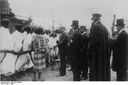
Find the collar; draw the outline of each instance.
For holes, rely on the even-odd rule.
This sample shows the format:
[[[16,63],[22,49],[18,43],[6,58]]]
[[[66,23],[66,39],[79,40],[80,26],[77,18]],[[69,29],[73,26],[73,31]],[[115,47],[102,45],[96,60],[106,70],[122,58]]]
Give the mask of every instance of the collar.
[[[82,33],[82,35],[86,34],[86,31]]]
[[[95,24],[99,23],[101,21],[96,21]]]
[[[120,30],[119,33],[120,34],[123,30],[124,32],[124,28]]]

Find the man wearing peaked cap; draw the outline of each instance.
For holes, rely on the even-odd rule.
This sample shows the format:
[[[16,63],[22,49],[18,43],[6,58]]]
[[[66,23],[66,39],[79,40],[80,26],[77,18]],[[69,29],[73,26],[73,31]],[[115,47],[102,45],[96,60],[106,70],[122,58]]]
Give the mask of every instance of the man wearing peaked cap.
[[[90,71],[89,80],[92,81],[109,81],[110,79],[110,61],[109,48],[108,37],[108,33],[107,29],[100,21],[101,14],[94,13],[96,14],[92,14],[92,25],[90,31],[90,43],[89,43],[90,45],[88,51],[89,58],[90,60],[89,59],[90,63],[89,61],[90,65],[89,63],[90,67]]]
[[[101,14],[97,13],[95,13],[91,15],[93,15],[93,17],[101,17]]]
[[[118,36],[116,40],[114,41],[113,46],[113,56],[112,67],[113,71],[116,71],[117,81],[126,81],[127,80],[127,76],[128,62],[128,35],[126,31],[124,29],[125,24],[124,23],[124,19],[117,19],[117,21],[115,22],[117,22],[116,26],[118,31]]]

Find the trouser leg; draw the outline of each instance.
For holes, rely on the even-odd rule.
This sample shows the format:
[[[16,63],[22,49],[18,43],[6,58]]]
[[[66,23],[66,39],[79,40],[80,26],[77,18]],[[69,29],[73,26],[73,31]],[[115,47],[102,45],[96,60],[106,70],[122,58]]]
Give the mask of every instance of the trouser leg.
[[[80,81],[80,72],[81,72],[79,68],[77,67],[72,67],[73,75],[73,81]]]
[[[118,70],[117,73],[117,81],[126,81],[127,79],[127,70],[123,70],[122,68],[122,70]]]
[[[66,60],[64,55],[60,55],[60,75],[66,75]]]

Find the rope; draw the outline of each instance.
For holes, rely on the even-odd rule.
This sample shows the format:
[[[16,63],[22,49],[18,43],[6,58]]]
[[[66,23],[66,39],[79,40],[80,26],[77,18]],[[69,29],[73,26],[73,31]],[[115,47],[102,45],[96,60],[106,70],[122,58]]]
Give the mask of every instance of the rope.
[[[11,53],[15,55],[20,55],[25,54],[31,52],[31,50],[25,51],[20,52],[22,51],[18,52],[13,51],[15,50],[1,50],[0,52],[7,53]]]

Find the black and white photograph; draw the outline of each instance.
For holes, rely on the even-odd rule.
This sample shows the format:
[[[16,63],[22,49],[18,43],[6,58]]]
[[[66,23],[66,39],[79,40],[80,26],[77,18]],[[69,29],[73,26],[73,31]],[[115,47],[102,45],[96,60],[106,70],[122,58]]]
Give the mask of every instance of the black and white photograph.
[[[59,81],[66,82],[83,82],[83,84],[86,82],[98,82],[96,81],[104,82],[117,82],[128,81],[128,0],[0,0],[0,81],[3,82],[9,81],[18,82],[40,82],[40,83],[52,81],[59,82]]]

